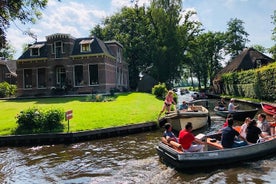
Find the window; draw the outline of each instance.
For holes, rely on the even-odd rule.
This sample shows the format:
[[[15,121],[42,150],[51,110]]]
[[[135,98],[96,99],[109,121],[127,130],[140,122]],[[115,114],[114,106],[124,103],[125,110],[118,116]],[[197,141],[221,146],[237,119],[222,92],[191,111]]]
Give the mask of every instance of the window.
[[[74,72],[75,82],[75,86],[82,86],[83,84],[83,67],[82,65],[78,65],[74,67]]]
[[[56,42],[55,43],[55,54],[56,58],[60,58],[63,56],[61,55],[63,50],[62,46],[62,42],[60,41]]]
[[[89,65],[90,82],[90,85],[95,85],[99,84],[98,73],[98,65]]]
[[[65,68],[63,67],[57,67],[56,70],[56,84],[60,87],[64,87],[65,83],[66,75]]]
[[[32,88],[32,70],[30,69],[24,69],[23,73],[24,71],[23,77],[25,78],[23,79],[24,83],[24,88]]]
[[[44,43],[38,43],[34,44],[29,47],[30,51],[30,55],[33,56],[39,56],[40,54],[40,47],[41,49],[44,45]]]
[[[91,40],[84,40],[80,41],[81,52],[90,52],[91,50],[90,44],[92,43],[94,39],[89,39]]]
[[[90,45],[88,44],[82,44],[81,47],[81,52],[89,52],[90,50]]]
[[[39,48],[32,48],[31,51],[31,56],[39,56]]]
[[[37,78],[38,85],[37,83],[38,88],[46,88],[46,69],[44,68],[40,68],[37,70],[37,74],[38,80]]]

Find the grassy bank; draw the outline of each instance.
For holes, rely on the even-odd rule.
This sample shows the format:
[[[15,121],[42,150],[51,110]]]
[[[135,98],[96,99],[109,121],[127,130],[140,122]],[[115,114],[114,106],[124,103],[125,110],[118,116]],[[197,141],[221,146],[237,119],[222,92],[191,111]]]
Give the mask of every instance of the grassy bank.
[[[92,130],[96,129],[120,126],[130,124],[135,124],[148,121],[156,121],[159,113],[162,107],[162,101],[157,99],[153,95],[144,93],[127,93],[118,95],[115,101],[107,102],[87,102],[85,97],[48,98],[13,100],[0,100],[1,111],[0,122],[0,135],[10,135],[17,126],[15,116],[21,111],[31,107],[50,108],[60,108],[66,111],[72,109],[73,111],[73,119],[70,120],[70,132],[86,130]],[[65,127],[64,132],[67,132],[67,121],[63,121]]]

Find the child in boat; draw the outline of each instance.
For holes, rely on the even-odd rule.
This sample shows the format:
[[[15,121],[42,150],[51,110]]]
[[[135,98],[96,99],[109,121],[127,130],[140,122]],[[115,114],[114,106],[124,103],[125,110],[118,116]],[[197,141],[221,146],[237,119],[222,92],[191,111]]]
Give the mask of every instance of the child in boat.
[[[159,119],[162,113],[166,110],[167,110],[167,113],[170,113],[172,103],[173,104],[175,105],[176,104],[173,98],[174,97],[173,95],[174,93],[171,89],[167,94],[165,99],[164,104],[161,111],[160,112],[159,117],[158,115],[158,119]]]
[[[251,120],[251,118],[249,117],[247,117],[244,122],[240,129],[240,132],[239,132],[242,137],[246,138],[246,131],[249,124]]]
[[[163,138],[164,136],[165,138],[166,139],[169,144],[171,140],[172,141],[178,142],[178,139],[172,131],[172,125],[170,123],[166,123],[164,127],[165,127],[165,130],[163,134]]]
[[[189,107],[187,103],[185,102],[187,101],[183,101],[181,105],[180,106],[179,110],[188,110],[188,106]]]

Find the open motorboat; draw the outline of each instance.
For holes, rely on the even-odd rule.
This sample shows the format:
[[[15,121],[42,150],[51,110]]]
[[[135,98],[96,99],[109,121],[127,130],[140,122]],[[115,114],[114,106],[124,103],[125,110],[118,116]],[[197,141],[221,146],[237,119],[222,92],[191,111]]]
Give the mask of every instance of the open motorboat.
[[[194,105],[192,106],[188,106],[190,107],[186,110],[181,110],[175,111],[165,115],[164,117],[159,120],[159,126],[161,126],[161,127],[167,122],[171,123],[173,128],[175,131],[179,131],[182,129],[184,129],[188,121],[193,123],[193,128],[194,130],[199,129],[205,127],[208,123],[209,122],[210,124],[210,118],[208,109],[201,105]]]
[[[206,136],[202,139],[205,143],[205,151],[201,152],[183,152],[180,144],[174,142],[174,144],[165,142],[163,140],[159,142],[156,148],[161,161],[164,163],[177,169],[198,169],[215,167],[224,166],[229,166],[230,164],[239,163],[243,162],[275,155],[276,151],[276,136],[270,136],[264,141],[257,143],[235,148],[224,149],[220,143],[217,135],[210,135]]]
[[[267,114],[272,115],[276,115],[276,105],[274,105],[262,102],[261,104],[263,111]]]
[[[257,112],[258,112],[258,108],[246,110],[236,110],[232,112],[230,112],[227,110],[221,110],[216,106],[214,109],[215,113],[218,115],[226,118],[229,115],[227,114],[232,114],[234,120],[242,121],[246,120],[244,119],[248,117],[252,119],[253,119]]]

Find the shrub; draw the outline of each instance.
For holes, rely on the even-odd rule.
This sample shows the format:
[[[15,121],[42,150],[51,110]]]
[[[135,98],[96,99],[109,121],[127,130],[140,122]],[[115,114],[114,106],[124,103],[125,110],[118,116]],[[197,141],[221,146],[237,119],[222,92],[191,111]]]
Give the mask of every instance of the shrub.
[[[16,121],[18,125],[19,130],[24,131],[22,132],[27,132],[29,131],[31,133],[40,132],[41,125],[40,125],[44,120],[45,117],[41,111],[41,110],[34,108],[30,108],[24,111],[21,111],[19,115],[16,116],[17,121]]]
[[[34,107],[20,112],[21,113],[16,116],[17,121],[15,122],[19,125],[15,131],[16,134],[37,133],[48,132],[53,130],[57,131],[61,131],[63,130],[63,126],[62,121],[64,118],[64,111],[57,109],[51,109],[47,111],[44,111],[40,109]]]
[[[15,95],[16,91],[16,89],[17,89],[15,85],[10,84],[6,82],[1,82],[0,85],[0,96],[1,98],[6,97],[12,96]]]
[[[61,110],[57,109],[51,109],[45,112],[45,121],[43,123],[43,130],[48,130],[52,131],[52,130],[56,129],[58,130],[63,129],[63,125],[62,122],[65,117],[65,113]]]
[[[114,101],[114,100],[116,97],[114,94],[110,96],[104,96],[99,94],[95,95],[96,94],[90,94],[92,95],[88,95],[86,98],[86,101],[95,102],[101,102]]]
[[[152,94],[156,96],[156,97],[160,99],[164,99],[168,91],[166,87],[165,83],[160,83],[156,85],[152,88]]]

